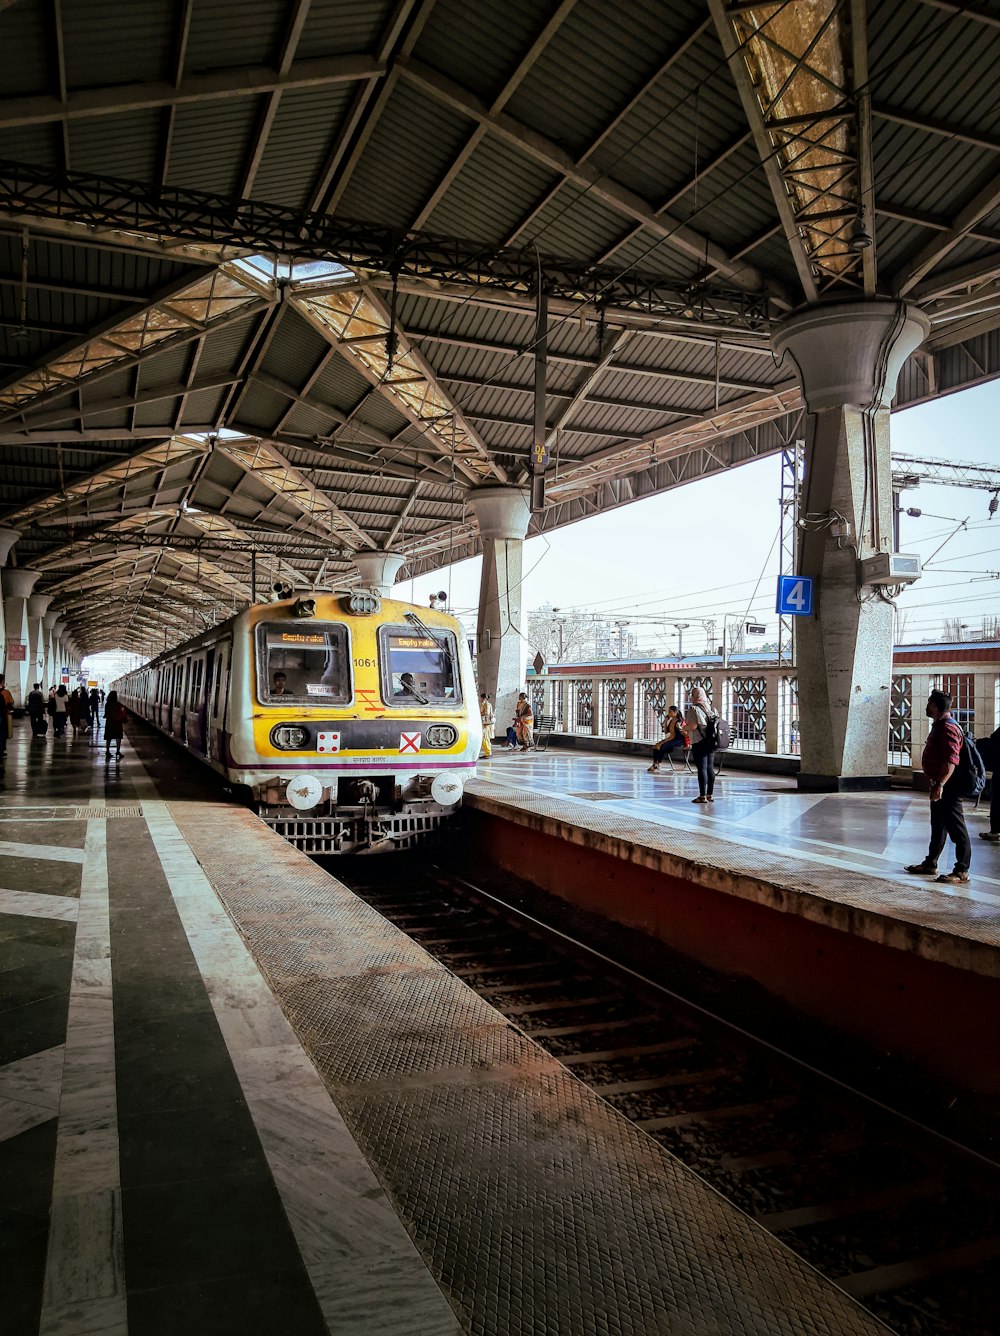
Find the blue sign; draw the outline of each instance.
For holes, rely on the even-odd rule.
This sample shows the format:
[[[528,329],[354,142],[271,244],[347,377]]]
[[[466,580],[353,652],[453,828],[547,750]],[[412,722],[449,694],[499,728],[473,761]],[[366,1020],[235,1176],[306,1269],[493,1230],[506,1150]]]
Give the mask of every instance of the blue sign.
[[[814,582],[812,578],[799,576],[779,576],[778,581],[776,612],[780,615],[811,615],[813,611]]]

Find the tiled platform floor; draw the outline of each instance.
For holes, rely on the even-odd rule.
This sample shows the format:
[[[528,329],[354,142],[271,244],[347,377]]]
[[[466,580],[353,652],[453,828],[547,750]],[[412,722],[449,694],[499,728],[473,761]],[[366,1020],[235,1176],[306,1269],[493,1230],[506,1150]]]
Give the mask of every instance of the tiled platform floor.
[[[568,797],[592,810],[611,811],[683,833],[706,833],[740,847],[792,854],[812,868],[846,868],[916,887],[952,901],[952,908],[963,903],[995,907],[1000,917],[1000,846],[977,838],[989,828],[987,803],[965,809],[973,846],[972,879],[968,887],[939,886],[922,877],[910,877],[902,869],[926,856],[929,834],[927,794],[901,790],[853,794],[799,793],[792,778],[725,769],[717,779],[714,805],[691,805],[697,794],[697,777],[679,764],[673,773],[666,767],[656,774],[647,773],[649,759],[550,748],[542,753],[497,751],[491,761],[480,761],[479,779],[521,790]],[[954,851],[950,844],[940,862],[942,872],[951,869]]]
[[[465,1330],[488,1336],[739,1332],[754,1336],[866,1336],[883,1328],[624,1121],[393,927],[240,809],[227,807],[160,741],[137,727],[119,766],[85,740],[32,742],[20,727],[1,775],[0,842],[0,1301],[4,1336],[96,1336],[100,1333],[241,1336],[270,1332],[436,1336]]]

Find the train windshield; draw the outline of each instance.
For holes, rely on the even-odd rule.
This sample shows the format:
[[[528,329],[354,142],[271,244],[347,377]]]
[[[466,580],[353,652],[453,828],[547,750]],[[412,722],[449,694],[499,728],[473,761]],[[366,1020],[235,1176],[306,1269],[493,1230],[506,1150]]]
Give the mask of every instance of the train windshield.
[[[283,624],[262,624],[257,629],[258,695],[261,702],[268,705],[291,704],[327,705],[347,703],[351,696],[347,630],[344,625],[332,624],[299,630]]]
[[[384,696],[387,701],[395,706],[457,704],[461,699],[456,638],[451,631],[436,628],[432,637],[410,628],[382,627],[380,633]]]

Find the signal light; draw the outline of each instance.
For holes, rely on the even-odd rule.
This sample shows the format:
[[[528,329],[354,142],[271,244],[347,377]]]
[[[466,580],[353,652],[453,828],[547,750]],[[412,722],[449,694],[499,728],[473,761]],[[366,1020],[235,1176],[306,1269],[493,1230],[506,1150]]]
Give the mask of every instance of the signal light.
[[[310,618],[316,616],[316,599],[309,597],[301,597],[295,600],[291,610],[293,616],[299,618]]]

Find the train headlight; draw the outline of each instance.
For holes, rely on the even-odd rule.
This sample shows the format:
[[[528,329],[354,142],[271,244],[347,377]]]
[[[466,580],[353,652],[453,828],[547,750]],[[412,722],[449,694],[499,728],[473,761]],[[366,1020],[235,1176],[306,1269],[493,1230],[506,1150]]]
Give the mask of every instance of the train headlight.
[[[376,592],[367,590],[355,590],[345,600],[348,611],[353,614],[366,616],[377,614],[381,608],[381,598]]]
[[[307,746],[310,737],[308,729],[301,725],[289,724],[282,724],[274,727],[271,731],[270,738],[272,743],[277,749],[290,751],[301,750]]]
[[[424,730],[424,742],[426,746],[433,748],[446,748],[454,745],[458,735],[456,730],[453,726],[446,724],[436,724],[428,727]]]

